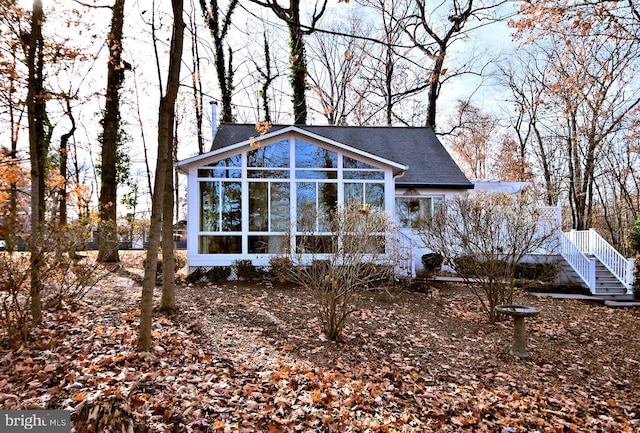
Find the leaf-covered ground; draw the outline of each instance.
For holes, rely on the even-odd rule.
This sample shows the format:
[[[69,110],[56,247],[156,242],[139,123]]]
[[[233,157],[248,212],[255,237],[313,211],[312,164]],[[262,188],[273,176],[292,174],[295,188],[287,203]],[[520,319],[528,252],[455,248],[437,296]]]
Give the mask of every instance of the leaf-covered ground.
[[[0,352],[0,409],[71,409],[75,431],[105,431],[109,425],[125,431],[226,432],[550,432],[577,431],[640,432],[640,310],[614,309],[579,301],[539,298],[520,292],[517,301],[540,308],[540,316],[527,319],[529,360],[521,360],[509,354],[512,323],[488,324],[471,292],[454,284],[425,285],[429,290],[398,288],[366,293],[358,311],[349,323],[343,343],[325,342],[314,314],[313,299],[305,289],[246,283],[177,288],[180,312],[172,317],[155,316],[154,327],[155,346],[149,354],[135,352],[140,286],[131,275],[121,271],[104,282],[81,302],[47,313],[31,344],[15,352]]]

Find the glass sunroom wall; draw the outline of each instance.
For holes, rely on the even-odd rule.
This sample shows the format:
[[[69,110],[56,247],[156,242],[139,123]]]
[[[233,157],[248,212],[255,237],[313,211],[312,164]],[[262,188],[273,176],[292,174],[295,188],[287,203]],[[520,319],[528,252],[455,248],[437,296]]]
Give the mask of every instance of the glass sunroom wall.
[[[241,172],[241,155],[235,155],[204,166],[197,169],[199,197],[198,254],[242,253],[241,229],[242,225],[242,212],[241,199],[242,195]]]
[[[359,156],[314,140],[294,136],[272,142],[262,141],[259,146],[246,147],[237,154],[203,166],[193,168],[190,173],[197,185],[196,193],[198,202],[189,204],[198,210],[191,226],[198,228],[192,239],[198,246],[194,263],[230,263],[247,255],[257,264],[268,264],[269,255],[283,253],[285,239],[292,242],[285,247],[297,250],[296,237],[312,233],[316,237],[304,248],[313,252],[331,251],[330,229],[325,219],[341,205],[354,201],[360,204],[366,203],[371,209],[392,210],[384,208],[393,204],[393,180],[391,171],[359,160]]]
[[[255,254],[274,254],[282,252],[282,244],[285,232],[289,229],[290,220],[291,174],[290,166],[291,156],[290,140],[286,139],[269,144],[260,146],[247,151],[248,205],[248,253]]]

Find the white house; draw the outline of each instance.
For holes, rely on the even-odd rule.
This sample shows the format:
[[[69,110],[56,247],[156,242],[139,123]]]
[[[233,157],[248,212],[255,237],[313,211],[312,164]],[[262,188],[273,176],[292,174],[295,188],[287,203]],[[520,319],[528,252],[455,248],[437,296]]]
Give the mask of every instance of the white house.
[[[387,211],[394,216],[399,227],[409,229],[430,216],[434,208],[449,195],[473,188],[473,184],[468,180],[444,148],[430,128],[323,126],[273,126],[261,137],[252,124],[222,124],[216,131],[211,151],[177,163],[177,169],[188,175],[187,222],[187,255],[189,268],[231,265],[236,260],[247,259],[256,265],[267,265],[271,256],[280,252],[281,241],[290,229],[297,227],[297,217],[310,208],[325,211],[353,201]],[[316,229],[319,237],[326,231],[319,223]]]
[[[250,124],[221,124],[215,133],[211,151],[176,163],[177,169],[188,176],[187,227],[187,257],[189,270],[231,265],[238,260],[250,260],[255,266],[266,266],[275,254],[282,254],[282,241],[287,237],[295,244],[300,216],[310,209],[317,215],[353,201],[390,212],[400,229],[395,235],[412,253],[407,261],[398,265],[408,275],[415,275],[415,265],[420,259],[420,247],[411,236],[412,228],[419,226],[448,196],[473,189],[516,193],[525,187],[526,183],[468,180],[429,128],[274,125],[263,136]],[[622,257],[594,231],[560,233],[561,257],[577,280],[596,294],[629,295],[632,289],[633,261]],[[314,236],[319,237],[318,248],[322,248],[322,237],[330,234],[318,219]],[[557,219],[555,208],[545,210]]]

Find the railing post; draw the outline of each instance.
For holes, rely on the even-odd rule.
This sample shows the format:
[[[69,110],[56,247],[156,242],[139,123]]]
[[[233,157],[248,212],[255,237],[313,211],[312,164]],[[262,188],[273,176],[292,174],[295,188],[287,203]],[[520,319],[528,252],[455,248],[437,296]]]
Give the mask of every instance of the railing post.
[[[635,258],[628,258],[627,261],[626,277],[627,289],[627,294],[632,294],[633,292],[634,278],[634,272]]]
[[[597,251],[597,245],[595,245],[597,241],[598,235],[597,237],[598,234],[594,228],[590,228],[588,232],[588,252],[591,254],[595,254]]]
[[[589,289],[592,294],[596,294],[596,259],[594,258],[590,258],[589,260],[588,281]]]

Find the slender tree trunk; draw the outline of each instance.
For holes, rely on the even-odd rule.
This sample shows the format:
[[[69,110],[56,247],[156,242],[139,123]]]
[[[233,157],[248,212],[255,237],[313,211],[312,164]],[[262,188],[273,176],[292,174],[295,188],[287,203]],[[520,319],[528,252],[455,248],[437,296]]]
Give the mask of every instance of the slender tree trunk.
[[[71,104],[69,99],[67,99],[66,104],[67,116],[69,117],[71,124],[70,130],[61,136],[60,141],[59,154],[60,152],[60,165],[59,167],[60,175],[64,177],[64,182],[60,189],[59,197],[59,219],[58,223],[61,228],[67,225],[67,181],[68,149],[68,141],[74,135],[76,128],[75,119],[71,110]]]
[[[433,68],[428,92],[426,126],[430,128],[434,131],[436,131],[437,101],[439,96],[440,86],[440,77],[441,77],[444,64],[446,49],[446,45],[441,44],[439,54],[435,60]]]
[[[15,79],[10,76],[10,89],[8,97],[8,106],[10,126],[10,133],[11,147],[9,157],[12,165],[18,165],[17,156],[17,146],[19,135],[19,125],[23,114],[22,110],[19,111],[20,115],[16,115],[16,103],[13,98],[15,91]],[[6,249],[9,253],[13,253],[17,248],[17,197],[18,189],[16,180],[12,180],[9,187],[9,212],[7,224],[7,233],[5,237],[6,243]],[[15,48],[11,50],[12,65],[12,69],[16,71],[17,61]]]
[[[174,109],[179,87],[180,72],[184,30],[185,25],[182,17],[183,11],[183,0],[172,0],[174,20],[171,42],[169,70],[166,93],[160,100],[158,126],[158,160],[154,185],[154,193],[152,197],[152,208],[151,221],[141,300],[141,312],[137,350],[146,351],[150,349],[152,343],[151,336],[153,301],[153,293],[156,282],[156,273],[158,257],[158,248],[162,234],[162,217],[165,196],[172,193],[165,190],[166,177],[170,163],[170,155],[172,136],[172,130],[175,114]],[[172,236],[172,232],[166,235]]]
[[[216,71],[217,80],[221,91],[222,109],[222,122],[233,122],[232,102],[233,80],[232,53],[229,49],[229,59],[225,63],[224,46],[224,42],[228,32],[233,12],[238,4],[239,0],[231,0],[226,13],[222,20],[220,20],[220,10],[217,0],[210,0],[209,9],[206,4],[206,0],[199,0],[203,15],[211,34],[214,44],[214,60]],[[211,120],[216,123],[216,118]]]
[[[116,207],[117,199],[117,152],[120,115],[119,106],[119,94],[124,78],[124,70],[121,59],[122,47],[122,38],[125,0],[116,0],[113,8],[111,26],[111,30],[108,36],[109,54],[108,71],[104,120],[104,127],[101,160],[101,184],[99,202],[99,208],[100,220],[98,230],[99,236],[98,249],[98,261],[105,262],[118,262],[117,211]]]
[[[193,68],[192,77],[193,93],[198,147],[198,153],[203,155],[204,151],[203,123],[203,98],[199,48],[198,36],[197,31],[198,27],[195,18],[196,16],[194,0],[191,0],[191,8],[192,12],[189,21],[189,26],[191,37],[191,48],[192,64]],[[214,123],[217,120],[213,119]]]
[[[33,0],[33,7],[27,59],[29,73],[27,102],[31,172],[31,210],[30,221],[31,225],[29,251],[30,249],[30,280],[31,312],[33,323],[38,324],[41,320],[42,313],[41,306],[41,295],[42,283],[40,279],[40,275],[44,254],[45,196],[46,160],[48,145],[47,135],[45,131],[46,115],[43,69],[44,64],[42,26],[44,17],[41,0]]]
[[[293,94],[292,98],[294,115],[294,124],[305,125],[307,121],[306,86],[307,70],[305,47],[302,30],[300,25],[288,24],[291,41],[291,56],[290,60],[291,64],[291,74],[290,78]],[[300,23],[299,10],[299,0],[292,0],[292,6],[291,10],[297,12],[292,18],[292,22],[296,23]],[[298,4],[297,8],[293,8],[293,3]]]
[[[173,228],[174,191],[173,172],[173,158],[175,146],[177,139],[172,142],[169,162],[166,166],[164,186],[165,190],[163,208],[162,241],[162,294],[160,310],[171,314],[175,311],[176,307],[175,302],[175,262],[174,251]],[[172,140],[174,136],[175,125],[172,129]]]

